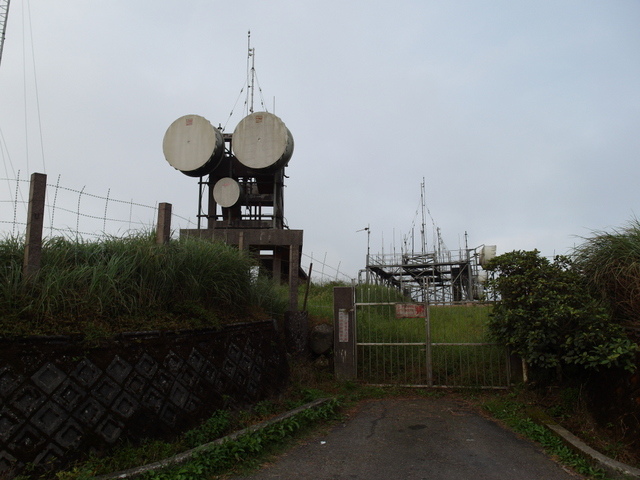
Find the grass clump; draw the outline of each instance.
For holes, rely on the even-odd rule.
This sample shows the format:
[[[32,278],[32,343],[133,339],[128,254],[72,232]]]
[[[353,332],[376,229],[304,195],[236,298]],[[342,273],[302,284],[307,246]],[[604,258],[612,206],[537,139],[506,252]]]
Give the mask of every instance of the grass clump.
[[[0,335],[60,334],[93,332],[98,336],[130,330],[150,330],[213,327],[239,320],[245,321],[258,317],[267,318],[283,314],[286,305],[282,295],[272,284],[252,275],[254,263],[249,256],[226,244],[187,238],[173,241],[166,245],[157,245],[153,234],[141,234],[123,238],[108,237],[94,242],[53,237],[43,243],[41,269],[28,279],[22,276],[23,242],[16,238],[6,238],[0,241]]]
[[[596,232],[593,237],[585,239],[585,242],[576,249],[575,261],[591,290],[610,308],[614,320],[620,323],[640,326],[640,220],[634,218],[625,228],[608,232]]]
[[[334,288],[339,287],[348,286],[342,282],[331,281],[333,282],[322,282],[320,283],[312,282],[308,285],[306,284],[299,286],[299,295],[301,308],[303,306],[305,295],[307,299],[306,310],[309,314],[309,318],[313,324],[324,323],[332,323],[334,314],[333,309],[333,302]]]

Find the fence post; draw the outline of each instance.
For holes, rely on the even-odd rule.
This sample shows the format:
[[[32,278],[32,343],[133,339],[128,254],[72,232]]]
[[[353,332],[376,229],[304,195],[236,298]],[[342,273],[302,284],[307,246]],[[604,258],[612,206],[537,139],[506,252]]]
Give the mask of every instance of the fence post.
[[[354,287],[334,287],[334,370],[337,380],[355,380],[357,376],[356,361],[356,334],[355,330]]]
[[[40,173],[33,173],[31,176],[27,220],[24,257],[23,268],[23,276],[27,278],[34,274],[40,269],[42,248],[42,237],[44,218],[46,183],[47,175]]]
[[[170,240],[171,232],[171,218],[172,204],[168,203],[160,203],[158,207],[158,215],[156,237],[156,244],[168,244]]]

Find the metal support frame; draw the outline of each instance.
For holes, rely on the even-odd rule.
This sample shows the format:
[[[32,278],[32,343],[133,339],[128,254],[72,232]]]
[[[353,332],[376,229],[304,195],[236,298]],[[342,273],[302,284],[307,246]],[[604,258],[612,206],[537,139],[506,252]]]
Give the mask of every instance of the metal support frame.
[[[180,234],[221,241],[252,253],[259,262],[261,267],[269,271],[275,281],[288,283],[290,288],[289,305],[292,311],[298,311],[297,287],[301,276],[300,265],[302,250],[302,230],[287,230],[284,218],[284,165],[264,170],[252,170],[241,164],[232,153],[232,134],[223,134],[225,145],[225,152],[219,165],[208,176],[199,178],[198,215],[197,230],[181,230]],[[215,183],[223,177],[230,177],[237,181],[241,191],[240,200],[236,205],[226,208],[217,205],[213,193]],[[202,219],[206,219],[206,229],[202,229]]]
[[[446,256],[437,252],[414,254],[369,255],[366,269],[367,279],[373,278],[373,282],[394,287],[410,296],[417,301],[427,301],[424,297],[428,297],[428,301],[433,304],[467,303],[481,300],[479,293],[478,273],[480,269],[475,249],[464,249],[457,252],[447,252]],[[424,280],[427,280],[428,288],[424,288]]]

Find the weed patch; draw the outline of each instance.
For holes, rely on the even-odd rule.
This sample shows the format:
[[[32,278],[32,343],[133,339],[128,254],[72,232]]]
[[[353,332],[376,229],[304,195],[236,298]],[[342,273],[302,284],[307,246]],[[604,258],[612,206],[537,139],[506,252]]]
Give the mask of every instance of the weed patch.
[[[489,399],[485,400],[482,406],[494,417],[505,423],[509,427],[516,432],[540,444],[548,454],[557,458],[561,463],[570,467],[580,474],[596,479],[606,479],[607,477],[603,471],[592,466],[581,456],[575,453],[568,447],[554,434],[543,425],[535,422],[527,412],[526,405],[520,402],[511,395],[504,396],[493,396]]]

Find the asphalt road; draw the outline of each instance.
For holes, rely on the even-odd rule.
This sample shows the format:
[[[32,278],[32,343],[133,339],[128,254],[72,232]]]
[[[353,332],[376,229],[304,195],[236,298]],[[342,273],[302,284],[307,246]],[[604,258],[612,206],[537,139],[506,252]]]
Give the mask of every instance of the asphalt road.
[[[363,402],[344,424],[335,426],[329,431],[311,438],[281,456],[252,475],[232,478],[239,480],[286,479],[341,480],[388,480],[392,479],[465,480],[505,479],[514,480],[575,480],[581,477],[565,470],[542,452],[540,448],[480,415],[462,401],[445,398],[389,399]]]

